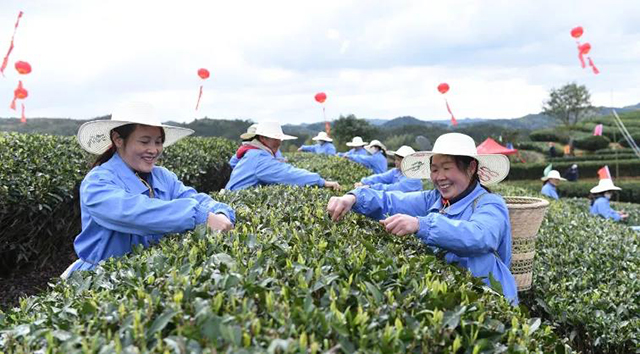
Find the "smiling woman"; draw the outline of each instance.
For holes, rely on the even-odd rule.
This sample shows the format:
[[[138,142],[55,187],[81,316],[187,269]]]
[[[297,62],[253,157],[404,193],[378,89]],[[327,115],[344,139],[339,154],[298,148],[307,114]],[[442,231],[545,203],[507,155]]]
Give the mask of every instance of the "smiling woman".
[[[74,247],[79,259],[68,268],[61,277],[66,278],[75,270],[92,270],[99,262],[112,257],[118,257],[131,252],[134,245],[150,246],[169,233],[179,233],[193,229],[200,224],[205,224],[213,230],[227,231],[231,229],[235,220],[234,211],[225,204],[214,201],[209,195],[196,192],[193,188],[184,186],[174,173],[155,165],[164,148],[191,134],[193,130],[161,124],[153,108],[148,104],[134,103],[126,106],[112,115],[111,120],[99,120],[86,123],[78,130],[78,142],[87,151],[99,155],[91,170],[84,179],[80,188],[80,199],[82,219],[82,232],[75,238]]]
[[[507,207],[505,201],[485,187],[499,182],[505,178],[509,170],[509,161],[506,156],[490,154],[478,155],[472,138],[463,134],[451,133],[440,136],[435,142],[433,151],[415,153],[404,157],[401,171],[409,178],[430,178],[435,186],[435,190],[406,193],[378,191],[368,188],[358,188],[342,197],[331,197],[327,209],[333,220],[337,221],[350,210],[378,220],[389,233],[399,236],[414,234],[421,241],[435,249],[446,251],[445,260],[450,263],[455,263],[470,270],[473,275],[482,278],[488,286],[492,283],[491,277],[501,284],[503,294],[514,304],[518,303],[516,284],[510,269],[511,257],[511,229]]]

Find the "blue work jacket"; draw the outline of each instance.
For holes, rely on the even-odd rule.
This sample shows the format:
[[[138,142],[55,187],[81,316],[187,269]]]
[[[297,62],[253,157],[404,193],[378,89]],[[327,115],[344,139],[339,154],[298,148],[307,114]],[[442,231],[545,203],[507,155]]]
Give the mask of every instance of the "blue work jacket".
[[[549,182],[548,182],[543,185],[543,186],[541,190],[541,194],[559,201],[559,195],[558,195],[556,186],[555,186]]]
[[[240,159],[238,158],[236,153],[234,153],[228,162],[232,170],[233,169],[234,169]],[[280,150],[277,150],[275,156],[275,157],[278,161],[283,162],[286,160]]]
[[[361,179],[361,183],[367,185],[371,188],[376,190],[409,192],[422,190],[422,181],[419,179],[412,179],[405,177],[398,168],[394,168],[386,172],[366,177]]]
[[[321,154],[334,155],[336,154],[336,150],[334,144],[330,142],[323,142],[325,143],[320,143],[312,145],[302,145],[301,147],[301,151],[305,152],[309,152],[317,154]]]
[[[134,245],[140,244],[146,247],[158,242],[165,234],[182,232],[194,229],[196,225],[206,223],[209,213],[221,213],[228,217],[230,221],[235,222],[235,212],[227,205],[216,201],[204,193],[197,193],[193,188],[185,186],[172,172],[163,167],[154,166],[147,182],[153,187],[154,198],[150,198],[148,189],[135,174],[116,152],[112,158],[103,164],[92,169],[85,177],[80,186],[80,199],[82,231],[75,239],[74,247],[79,259],[70,270],[91,270],[101,261],[111,257],[119,257],[131,252]]]
[[[597,198],[591,206],[590,209],[590,213],[594,215],[599,215],[607,219],[612,219],[615,221],[620,221],[621,217],[617,212],[610,207],[610,200],[603,196]]]
[[[514,304],[518,303],[516,282],[510,270],[511,256],[511,231],[508,210],[504,201],[499,195],[488,192],[478,184],[469,194],[449,207],[444,209],[440,191],[434,190],[407,193],[378,191],[367,188],[359,188],[351,192],[356,196],[356,202],[352,210],[379,221],[393,214],[405,214],[417,217],[419,221],[419,229],[415,236],[429,246],[447,251],[444,259],[450,263],[456,263],[462,267],[469,269],[474,276],[481,278],[489,286],[489,273],[501,284],[505,297]]]
[[[381,151],[379,151],[372,155],[346,155],[347,158],[353,161],[361,164],[373,171],[374,173],[379,174],[387,171],[387,160]]]
[[[319,174],[310,172],[306,170],[294,167],[287,163],[279,162],[273,155],[266,151],[259,149],[250,149],[241,158],[231,174],[230,179],[225,188],[229,190],[239,190],[258,185],[281,184],[298,185],[302,186],[307,185],[317,185],[323,187],[326,181]]]

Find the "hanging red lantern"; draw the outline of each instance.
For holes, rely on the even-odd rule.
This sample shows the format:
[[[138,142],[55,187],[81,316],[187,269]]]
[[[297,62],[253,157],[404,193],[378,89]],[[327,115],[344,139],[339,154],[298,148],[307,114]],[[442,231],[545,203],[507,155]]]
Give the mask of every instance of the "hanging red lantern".
[[[15,68],[18,72],[19,74],[24,75],[31,73],[32,69],[30,64],[28,62],[22,61],[17,61],[15,64]]]
[[[317,93],[314,98],[315,98],[316,101],[320,103],[324,103],[327,97],[327,95],[323,92],[319,92],[321,93]]]
[[[583,29],[581,26],[577,26],[571,30],[571,35],[572,37],[577,39],[583,35]]]
[[[447,93],[449,91],[450,87],[447,83],[440,83],[437,88],[440,93],[443,94]]]
[[[28,92],[23,86],[22,81],[19,81],[18,87],[14,90],[14,97],[11,103],[10,108],[14,110],[16,109],[16,100],[20,99],[24,99],[28,97]]]
[[[206,69],[204,68],[202,68],[198,70],[198,76],[202,79],[208,79],[210,76],[210,72]]]

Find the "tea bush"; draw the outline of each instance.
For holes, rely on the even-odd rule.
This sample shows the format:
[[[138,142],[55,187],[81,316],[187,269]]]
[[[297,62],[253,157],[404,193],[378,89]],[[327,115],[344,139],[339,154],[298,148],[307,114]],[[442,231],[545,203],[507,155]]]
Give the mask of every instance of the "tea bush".
[[[355,352],[564,352],[569,350],[540,319],[530,319],[466,271],[446,264],[413,237],[392,237],[375,222],[353,213],[340,223],[331,223],[324,209],[331,192],[313,187],[268,186],[214,196],[230,204],[237,210],[238,222],[236,229],[228,234],[196,232],[166,238],[157,246],[117,260],[109,260],[94,272],[75,273],[69,281],[56,283],[50,291],[21,301],[20,307],[0,315],[0,350],[24,353],[38,350],[69,353],[82,352],[228,352],[239,353],[262,352],[284,353]]]

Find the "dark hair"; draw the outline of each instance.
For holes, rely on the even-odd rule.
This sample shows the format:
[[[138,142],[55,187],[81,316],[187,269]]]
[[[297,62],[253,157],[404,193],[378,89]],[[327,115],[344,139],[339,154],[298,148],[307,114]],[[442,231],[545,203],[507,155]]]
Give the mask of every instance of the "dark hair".
[[[478,174],[479,162],[478,160],[472,157],[468,156],[448,155],[448,156],[452,157],[456,165],[460,171],[466,171],[470,165],[472,161],[476,161],[476,168],[473,175],[472,174],[470,185],[475,181],[479,183],[487,192],[492,193],[492,192],[489,188],[485,186],[480,183],[480,179]],[[430,164],[432,162],[433,155],[430,158]]]
[[[115,145],[113,136],[113,132],[115,132],[123,139],[125,146],[128,138],[135,130],[140,124],[135,124],[131,123],[133,124],[128,124],[114,128],[109,133],[111,144],[110,146],[105,152],[98,156],[94,163],[92,164],[91,168],[98,166],[106,162],[116,153],[117,149]],[[160,127],[161,133],[161,137],[163,144],[166,138],[164,129]]]

